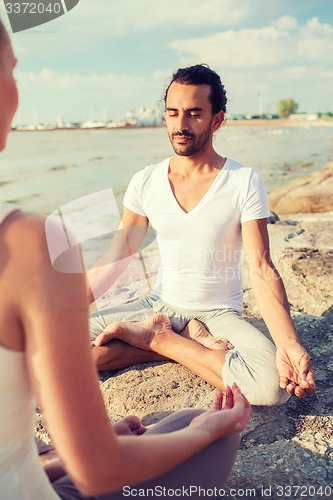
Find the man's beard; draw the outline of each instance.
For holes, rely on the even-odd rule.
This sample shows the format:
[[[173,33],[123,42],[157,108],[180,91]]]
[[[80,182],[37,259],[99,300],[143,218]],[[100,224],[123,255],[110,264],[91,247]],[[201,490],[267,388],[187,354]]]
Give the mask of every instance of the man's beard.
[[[197,136],[189,132],[176,132],[170,135],[169,134],[169,138],[175,153],[180,156],[191,156],[204,151],[206,145],[210,138],[211,134],[211,122],[205,131]],[[176,143],[175,141],[177,137],[192,138],[188,143],[182,144]]]

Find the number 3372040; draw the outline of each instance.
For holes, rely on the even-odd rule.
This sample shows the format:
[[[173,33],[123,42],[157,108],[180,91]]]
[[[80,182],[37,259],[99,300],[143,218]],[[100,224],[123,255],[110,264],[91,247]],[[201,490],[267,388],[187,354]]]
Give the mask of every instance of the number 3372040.
[[[43,3],[25,2],[7,2],[5,5],[8,14],[35,14],[52,13],[59,14],[62,10],[62,6],[60,2],[51,3],[47,4]]]

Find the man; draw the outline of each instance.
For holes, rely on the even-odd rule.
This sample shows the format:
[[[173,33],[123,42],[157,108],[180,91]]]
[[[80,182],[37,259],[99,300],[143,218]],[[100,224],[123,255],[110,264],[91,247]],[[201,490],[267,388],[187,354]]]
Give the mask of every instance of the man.
[[[149,222],[156,231],[162,261],[154,292],[133,303],[95,313],[91,319],[91,330],[95,343],[93,354],[99,370],[115,369],[143,362],[168,358],[179,362],[213,385],[222,389],[235,381],[252,404],[263,405],[282,404],[293,394],[301,398],[316,391],[310,356],[302,346],[291,319],[283,283],[270,258],[267,219],[269,212],[264,184],[259,174],[252,169],[219,155],[213,148],[213,136],[223,123],[227,99],[220,77],[205,64],[180,69],[174,74],[165,94],[166,126],[175,153],[173,157],[139,172],[132,178],[125,196],[122,223],[124,235],[123,242],[114,243],[106,260],[118,258],[118,262],[105,268],[97,267],[90,272],[90,300],[107,289],[127,265],[131,254],[144,238]],[[242,301],[242,287],[239,262],[242,245],[248,262],[253,290],[259,308],[276,346],[241,317]]]

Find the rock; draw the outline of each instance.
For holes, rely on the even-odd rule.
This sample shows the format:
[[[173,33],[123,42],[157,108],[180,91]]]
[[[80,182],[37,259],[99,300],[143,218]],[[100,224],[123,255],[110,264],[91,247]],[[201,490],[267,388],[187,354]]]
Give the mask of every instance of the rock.
[[[284,255],[279,261],[277,266],[282,277],[288,293],[289,302],[296,310],[319,316],[323,314],[332,304],[333,276],[333,250],[321,251],[317,249],[307,248],[298,249],[288,248]]]
[[[333,210],[333,162],[329,162],[324,169],[310,176],[299,178],[288,184],[274,190],[269,195],[269,205],[271,210],[279,214],[302,213],[319,213]]]
[[[267,219],[268,224],[274,224],[281,219],[279,217],[275,212],[271,211],[271,214]]]
[[[272,259],[283,280],[293,313],[303,312],[309,314],[320,316],[328,310],[332,304],[333,274],[333,256],[332,245],[333,223],[333,213],[299,215],[297,222],[292,215],[293,226],[291,228],[289,215],[286,220],[281,220],[272,225],[268,226],[271,248]],[[244,310],[248,316],[259,316],[258,310],[252,292],[247,267],[243,265]]]

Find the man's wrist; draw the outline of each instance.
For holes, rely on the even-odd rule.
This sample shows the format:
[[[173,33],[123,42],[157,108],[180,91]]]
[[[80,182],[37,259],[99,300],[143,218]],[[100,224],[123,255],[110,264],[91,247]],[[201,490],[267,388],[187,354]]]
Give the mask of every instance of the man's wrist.
[[[276,342],[275,343],[277,349],[286,347],[295,343],[300,344],[300,340],[298,336],[298,335],[294,336],[287,337]]]
[[[272,337],[276,346],[276,348],[284,347],[291,344],[296,343],[300,344],[300,338],[296,329],[295,329],[293,324],[287,324],[289,325],[285,325],[285,327],[281,326],[283,333],[272,335],[272,332],[271,335]]]

